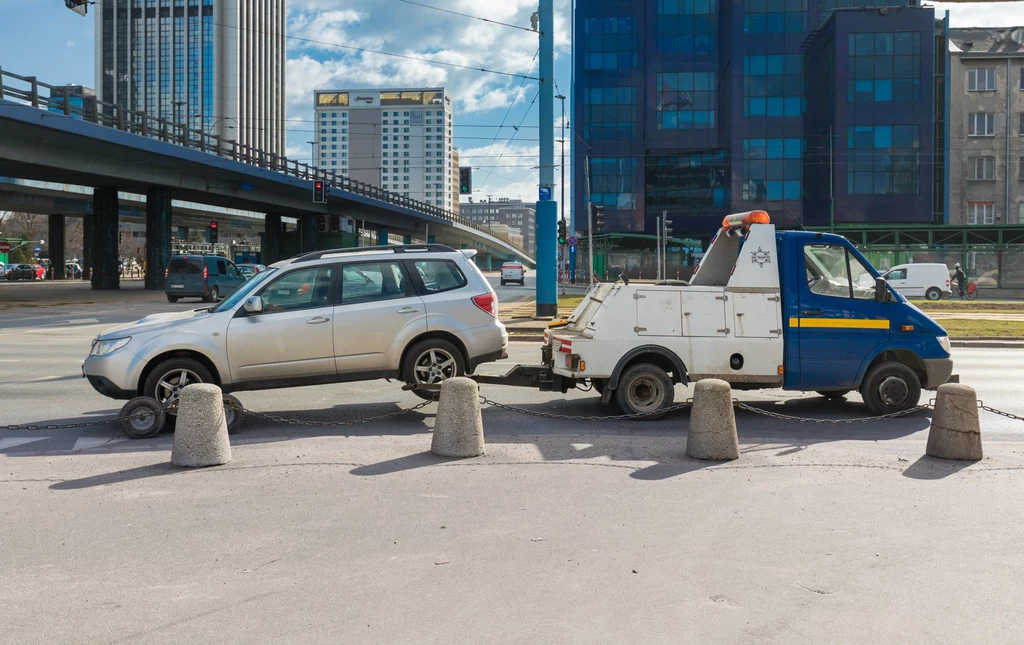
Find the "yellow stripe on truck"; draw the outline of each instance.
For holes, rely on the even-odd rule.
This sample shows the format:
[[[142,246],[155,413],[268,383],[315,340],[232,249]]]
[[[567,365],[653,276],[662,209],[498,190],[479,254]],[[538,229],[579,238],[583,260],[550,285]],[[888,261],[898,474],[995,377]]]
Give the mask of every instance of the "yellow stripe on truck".
[[[891,321],[885,320],[850,319],[840,318],[790,318],[789,322],[790,328],[817,328],[840,329],[866,329],[889,330]]]

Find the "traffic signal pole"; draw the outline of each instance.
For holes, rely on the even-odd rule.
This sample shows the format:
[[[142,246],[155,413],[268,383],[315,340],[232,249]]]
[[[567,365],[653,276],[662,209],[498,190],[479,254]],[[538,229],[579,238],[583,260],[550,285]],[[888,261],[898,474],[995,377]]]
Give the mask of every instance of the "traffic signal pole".
[[[554,45],[554,25],[553,12],[554,0],[540,0],[538,9],[540,38],[539,58],[540,64],[539,138],[540,150],[539,187],[547,188],[548,196],[553,198],[554,176]],[[557,315],[557,244],[556,233],[558,210],[557,202],[552,199],[542,200],[538,199],[536,211],[536,315],[540,317],[553,317]]]

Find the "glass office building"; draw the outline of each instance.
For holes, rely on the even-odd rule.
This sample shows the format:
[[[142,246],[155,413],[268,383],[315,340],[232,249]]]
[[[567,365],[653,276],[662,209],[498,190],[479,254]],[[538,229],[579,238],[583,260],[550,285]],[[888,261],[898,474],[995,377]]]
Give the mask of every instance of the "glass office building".
[[[931,223],[936,215],[935,196],[936,78],[936,25],[933,9],[914,6],[916,1],[782,0],[581,0],[576,3],[574,201],[585,205],[588,169],[591,201],[605,205],[606,231],[655,234],[655,218],[667,211],[676,235],[707,237],[726,213],[757,209],[769,211],[776,223],[790,227],[841,222]],[[577,229],[586,229],[585,218],[578,218]]]
[[[96,75],[100,100],[200,129],[268,152],[283,155],[285,146],[285,0],[105,0],[96,14]]]

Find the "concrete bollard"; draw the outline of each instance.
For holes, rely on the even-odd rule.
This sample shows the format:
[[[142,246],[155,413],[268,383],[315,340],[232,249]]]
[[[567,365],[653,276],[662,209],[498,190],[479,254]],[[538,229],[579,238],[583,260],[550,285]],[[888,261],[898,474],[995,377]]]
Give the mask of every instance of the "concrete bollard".
[[[191,468],[198,468],[225,464],[230,462],[232,458],[224,409],[223,396],[220,388],[211,384],[193,384],[185,387],[181,392],[178,404],[178,411],[171,458],[172,465]]]
[[[686,452],[687,456],[698,459],[723,461],[739,459],[739,449],[737,431],[733,406],[731,386],[727,382],[717,379],[705,379],[697,382],[694,389],[694,395],[690,418]]]
[[[463,377],[456,377],[444,381],[441,386],[440,395],[432,441],[431,452],[438,456],[460,458],[484,455],[484,438],[478,386],[476,381]]]
[[[975,390],[968,386],[960,384],[945,384],[939,386],[928,438],[926,452],[929,456],[944,459],[977,461],[983,458],[977,398]]]

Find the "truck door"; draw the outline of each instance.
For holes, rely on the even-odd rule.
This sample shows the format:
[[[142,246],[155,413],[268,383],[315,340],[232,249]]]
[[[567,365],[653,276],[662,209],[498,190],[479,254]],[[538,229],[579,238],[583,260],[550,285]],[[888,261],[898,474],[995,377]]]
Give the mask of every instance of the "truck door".
[[[789,342],[799,343],[800,388],[807,390],[854,388],[859,370],[865,358],[879,345],[888,344],[890,337],[889,303],[877,303],[874,299],[874,281],[868,268],[846,246],[834,244],[817,244],[808,240],[803,246],[803,278],[796,287],[799,295],[798,315],[789,319]]]

